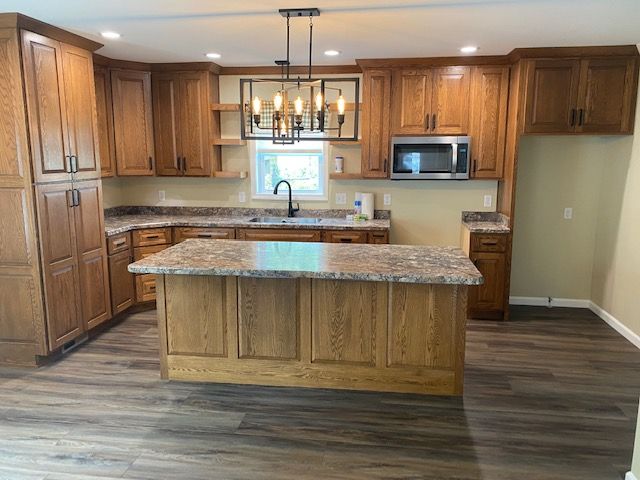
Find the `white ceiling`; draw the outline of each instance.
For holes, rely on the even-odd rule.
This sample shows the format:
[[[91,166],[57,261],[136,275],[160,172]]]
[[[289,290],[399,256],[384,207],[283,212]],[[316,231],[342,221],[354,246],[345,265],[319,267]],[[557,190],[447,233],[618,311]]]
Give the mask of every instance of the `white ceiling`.
[[[285,20],[276,12],[280,8],[319,7],[322,15],[314,20],[314,64],[350,64],[357,58],[457,56],[462,45],[477,44],[481,55],[504,54],[517,47],[640,44],[640,0],[424,0],[420,1],[366,0],[274,0],[270,1],[250,0],[110,0],[106,1],[76,0],[0,0],[0,12],[16,11],[75,32],[106,44],[98,53],[114,58],[152,62],[206,61],[204,53],[214,51],[223,54],[217,63],[225,66],[268,65],[285,56]],[[307,19],[292,20],[292,63],[303,64],[307,58]],[[98,32],[111,29],[123,34],[120,40],[103,40]],[[330,58],[323,55],[325,49],[339,49],[343,55]]]

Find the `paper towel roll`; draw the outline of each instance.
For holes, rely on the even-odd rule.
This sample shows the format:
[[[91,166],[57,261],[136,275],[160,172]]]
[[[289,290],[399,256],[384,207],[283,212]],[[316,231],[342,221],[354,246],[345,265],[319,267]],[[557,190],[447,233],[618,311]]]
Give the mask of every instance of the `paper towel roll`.
[[[362,214],[366,214],[368,219],[374,219],[374,197],[373,193],[361,193],[360,196],[361,196]]]

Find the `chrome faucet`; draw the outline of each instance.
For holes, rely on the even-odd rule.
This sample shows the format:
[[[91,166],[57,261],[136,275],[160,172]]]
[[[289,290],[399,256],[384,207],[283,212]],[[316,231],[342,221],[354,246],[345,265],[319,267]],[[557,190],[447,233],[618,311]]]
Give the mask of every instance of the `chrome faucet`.
[[[289,189],[288,204],[288,217],[294,217],[295,212],[299,211],[300,210],[299,205],[299,203],[297,203],[297,208],[293,209],[292,198],[292,191],[290,183],[286,180],[280,180],[276,185],[274,189],[274,195],[277,195],[279,186],[283,183],[287,185]]]

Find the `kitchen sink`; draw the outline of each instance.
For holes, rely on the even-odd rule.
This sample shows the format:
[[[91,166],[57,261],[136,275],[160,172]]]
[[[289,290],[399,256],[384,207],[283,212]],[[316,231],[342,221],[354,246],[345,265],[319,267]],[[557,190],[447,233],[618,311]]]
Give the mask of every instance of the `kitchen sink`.
[[[297,217],[254,217],[248,221],[253,223],[274,224],[317,224],[323,220],[319,218]]]

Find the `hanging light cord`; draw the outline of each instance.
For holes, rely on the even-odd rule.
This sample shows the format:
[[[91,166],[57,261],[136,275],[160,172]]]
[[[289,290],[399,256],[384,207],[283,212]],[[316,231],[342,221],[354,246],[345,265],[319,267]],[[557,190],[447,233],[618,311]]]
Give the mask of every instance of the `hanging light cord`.
[[[291,15],[287,14],[287,63],[286,67],[287,75],[287,79],[291,78],[290,77],[290,24],[290,16]]]
[[[311,12],[309,16],[310,21],[309,28],[309,59],[308,74],[308,78],[311,79],[312,77],[312,51],[313,29],[313,16]]]

